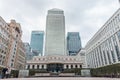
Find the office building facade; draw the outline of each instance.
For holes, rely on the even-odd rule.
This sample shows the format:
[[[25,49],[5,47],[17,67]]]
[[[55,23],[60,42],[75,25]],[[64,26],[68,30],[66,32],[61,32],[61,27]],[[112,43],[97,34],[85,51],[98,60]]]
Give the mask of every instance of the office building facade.
[[[30,46],[31,46],[32,51],[34,55],[34,56],[43,55],[43,50],[44,36],[44,32],[42,31],[32,31],[31,38]]]
[[[10,36],[8,28],[9,28],[9,27],[5,21],[4,21],[2,17],[0,17],[0,67],[4,67],[7,66],[7,55],[10,55],[8,54],[9,50],[9,43],[10,45],[9,40],[9,36]]]
[[[96,68],[105,66],[114,64],[119,63],[120,63],[120,9],[118,9],[110,19],[104,24],[94,36],[90,39],[85,48],[86,49],[86,53],[87,65],[89,68]]]
[[[25,52],[24,45],[21,39],[22,35],[21,25],[14,20],[10,20],[12,21],[9,23],[8,23],[10,35],[9,38],[9,43],[10,43],[9,47],[10,53],[9,51],[8,61],[8,65],[7,66],[11,67],[13,69],[24,69],[25,67]]]
[[[59,9],[54,9],[56,8],[49,10],[48,11],[46,25],[46,30],[45,45],[45,55],[66,55],[66,48],[65,41],[66,43],[65,38],[65,22],[64,11]]]
[[[79,33],[80,32],[68,32],[67,37],[67,45],[68,55],[76,55],[81,49],[81,39]]]
[[[2,18],[1,16],[0,18],[0,34],[1,32],[0,39],[0,67],[10,67],[12,69],[24,69],[25,67],[25,52],[22,40],[21,41],[22,32],[21,27],[19,23],[18,22],[17,24],[15,20],[11,20],[11,21],[10,23],[6,23]]]

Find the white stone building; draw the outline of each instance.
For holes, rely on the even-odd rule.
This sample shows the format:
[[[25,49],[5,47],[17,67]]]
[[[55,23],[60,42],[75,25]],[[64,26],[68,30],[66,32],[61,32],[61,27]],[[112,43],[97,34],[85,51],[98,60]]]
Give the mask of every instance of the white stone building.
[[[78,54],[76,56],[81,60],[82,64],[82,68],[87,68],[86,59],[86,52],[84,48],[82,48]]]
[[[102,67],[108,65],[119,63],[120,63],[120,9],[118,9],[108,21],[100,28],[97,32],[89,41],[85,47],[86,52],[87,66],[90,68],[95,68]]]
[[[46,70],[50,67],[54,68],[55,69],[49,71],[53,71],[56,70],[56,67],[61,67],[57,70],[60,71],[58,70],[62,71],[59,69],[67,69],[78,68],[82,68],[82,64],[83,64],[81,60],[81,59],[76,56],[61,56],[57,55],[59,56],[35,56],[34,55],[33,60],[27,61],[26,68],[27,69],[46,69]],[[60,66],[57,66],[58,65]]]

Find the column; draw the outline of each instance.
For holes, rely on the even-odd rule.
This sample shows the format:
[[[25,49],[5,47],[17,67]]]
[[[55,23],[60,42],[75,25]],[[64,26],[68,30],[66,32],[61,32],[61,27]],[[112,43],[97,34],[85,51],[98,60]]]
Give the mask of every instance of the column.
[[[28,65],[27,66],[26,64],[25,69],[28,69]]]
[[[34,69],[37,69],[37,65],[35,65]]]
[[[45,63],[44,65],[44,69],[47,69],[47,65]]]
[[[114,51],[115,59],[116,59],[115,61],[118,62],[117,54],[114,46],[116,45],[114,44],[113,39],[111,39],[113,50]],[[113,37],[112,37],[113,38]]]
[[[66,69],[66,64],[64,64],[64,69]]]
[[[73,68],[75,68],[75,64],[73,64]]]
[[[116,39],[116,43],[118,46],[119,54],[120,56],[120,45],[119,40],[117,34],[115,34]],[[119,55],[118,58],[120,57]],[[118,59],[118,61],[119,61],[119,60]]]
[[[43,66],[39,65],[39,69],[43,68],[41,67]]]
[[[77,68],[80,68],[80,64],[77,64]]]
[[[111,47],[108,40],[107,39],[108,46],[109,47],[107,47],[109,52],[111,64],[113,63],[113,61],[111,51]]]
[[[68,68],[71,69],[71,66],[70,63]]]
[[[30,65],[30,69],[32,69],[32,65]]]
[[[105,64],[105,59],[103,51],[104,51],[103,48],[103,42],[101,45],[101,54],[102,52],[101,56],[103,57],[100,57],[104,60],[102,60],[103,62],[102,66],[106,65]]]

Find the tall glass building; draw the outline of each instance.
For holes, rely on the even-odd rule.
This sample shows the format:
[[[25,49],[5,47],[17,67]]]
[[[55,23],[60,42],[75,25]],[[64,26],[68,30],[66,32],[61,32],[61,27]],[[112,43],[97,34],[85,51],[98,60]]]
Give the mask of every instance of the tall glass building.
[[[32,31],[31,38],[30,46],[31,46],[33,54],[36,56],[41,55],[43,55],[43,50],[44,36],[44,32],[42,31]]]
[[[67,45],[68,55],[75,55],[80,51],[82,47],[81,46],[81,39],[79,33],[80,32],[68,32],[67,37]]]
[[[63,10],[54,8],[55,9],[48,10],[47,18],[46,25],[46,32],[45,47],[45,55],[65,55],[66,53],[65,37],[65,22],[64,11]]]

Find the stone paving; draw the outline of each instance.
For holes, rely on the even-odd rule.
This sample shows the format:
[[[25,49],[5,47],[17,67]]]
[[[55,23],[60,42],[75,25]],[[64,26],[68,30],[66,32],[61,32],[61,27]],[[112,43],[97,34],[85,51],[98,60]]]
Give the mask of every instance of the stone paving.
[[[120,80],[120,78],[96,78],[82,77],[39,77],[37,78],[14,78],[4,79],[0,79],[1,80]]]

